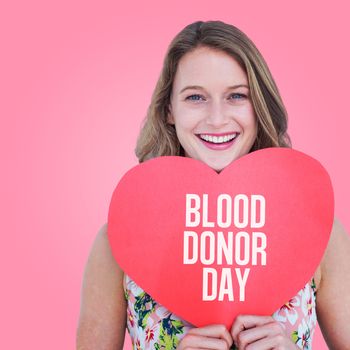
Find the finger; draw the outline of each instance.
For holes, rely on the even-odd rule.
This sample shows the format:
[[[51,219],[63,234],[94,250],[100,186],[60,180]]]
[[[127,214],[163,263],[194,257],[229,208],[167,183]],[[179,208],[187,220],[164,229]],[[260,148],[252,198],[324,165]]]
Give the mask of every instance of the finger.
[[[222,350],[228,350],[230,347],[225,340],[224,340],[220,338],[216,338],[198,335],[191,334],[187,333],[185,337],[182,340],[180,344],[181,346],[178,348],[187,350],[192,349],[201,349]]]
[[[188,333],[188,334],[199,335],[214,338],[219,338],[223,340],[227,343],[228,347],[231,347],[233,340],[229,332],[226,327],[227,326],[221,325],[208,325],[210,326],[206,326],[197,328],[192,328]]]
[[[261,339],[269,337],[273,337],[278,335],[285,336],[284,330],[281,325],[277,322],[272,322],[261,326],[257,326],[248,330],[242,331],[238,334],[236,343],[239,347],[243,349],[249,344],[256,342]]]
[[[235,320],[231,328],[231,334],[234,342],[236,343],[237,341],[237,337],[240,332],[244,330],[250,329],[254,327],[263,325],[269,323],[274,322],[274,319],[270,316],[266,316],[246,315],[238,315]]]
[[[276,336],[265,338],[264,338],[246,346],[244,350],[268,350],[277,348],[277,346],[279,350],[282,345],[283,349],[294,350],[299,349],[292,341],[285,336],[279,335],[274,335]]]

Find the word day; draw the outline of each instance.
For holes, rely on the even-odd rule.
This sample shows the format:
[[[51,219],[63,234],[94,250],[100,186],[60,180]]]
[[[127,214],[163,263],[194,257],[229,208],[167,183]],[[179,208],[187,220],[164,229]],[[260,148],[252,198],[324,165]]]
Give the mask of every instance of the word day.
[[[255,195],[248,196],[240,193],[234,197],[224,194],[217,195],[216,222],[209,220],[208,195],[203,193],[202,198],[196,194],[186,194],[186,228],[192,228],[184,230],[183,259],[183,265],[203,264],[202,283],[202,301],[209,301],[217,300],[222,301],[226,298],[230,301],[234,301],[237,293],[239,301],[245,301],[245,292],[248,279],[252,267],[259,265],[266,266],[267,258],[266,250],[267,246],[267,239],[266,234],[255,228],[262,228],[265,224],[265,213],[266,207],[265,198],[261,195]],[[201,228],[208,227],[220,227],[219,231],[215,232],[207,229],[200,232],[193,231],[193,227]],[[230,227],[229,231],[221,230]]]

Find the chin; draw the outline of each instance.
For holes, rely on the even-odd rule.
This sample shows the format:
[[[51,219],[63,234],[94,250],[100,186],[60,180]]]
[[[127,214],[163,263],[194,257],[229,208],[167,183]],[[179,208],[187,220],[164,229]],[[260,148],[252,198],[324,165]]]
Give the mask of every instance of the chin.
[[[218,173],[219,173],[230,164],[231,164],[232,160],[231,162],[222,163],[218,164],[217,162],[205,162],[206,164]]]

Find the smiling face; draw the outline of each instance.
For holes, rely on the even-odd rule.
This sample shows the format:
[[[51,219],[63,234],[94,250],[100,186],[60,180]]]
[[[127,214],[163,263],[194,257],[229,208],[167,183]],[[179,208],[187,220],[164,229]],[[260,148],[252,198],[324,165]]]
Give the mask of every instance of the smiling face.
[[[177,137],[185,152],[186,156],[202,161],[215,170],[220,171],[233,161],[248,153],[253,145],[257,135],[257,124],[254,109],[250,97],[247,75],[234,58],[222,51],[218,51],[207,47],[201,47],[184,55],[179,62],[173,85],[168,122],[175,125]]]

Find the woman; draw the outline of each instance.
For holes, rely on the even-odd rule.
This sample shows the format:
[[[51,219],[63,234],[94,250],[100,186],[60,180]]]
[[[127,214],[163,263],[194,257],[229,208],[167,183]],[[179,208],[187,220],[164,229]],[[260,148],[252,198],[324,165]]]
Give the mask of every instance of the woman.
[[[170,44],[145,122],[138,141],[136,152],[140,162],[155,157],[167,155],[180,155],[200,160],[219,172],[233,161],[254,150],[269,147],[290,147],[290,142],[287,133],[287,114],[275,83],[264,60],[250,39],[237,28],[218,21],[193,23],[182,30]],[[112,257],[106,234],[108,225],[103,226],[94,243],[86,268],[83,285],[81,311],[77,339],[78,349],[122,349],[126,324],[129,330],[135,349],[228,349],[234,345],[240,349],[311,349],[312,336],[316,322],[316,307],[319,322],[328,345],[332,349],[350,349],[350,333],[346,331],[350,322],[350,267],[350,239],[339,223],[335,222],[326,252],[312,280],[296,295],[271,316],[240,315],[236,318],[231,329],[227,330],[223,325],[210,325],[200,328],[195,328],[160,305],[124,274]]]

